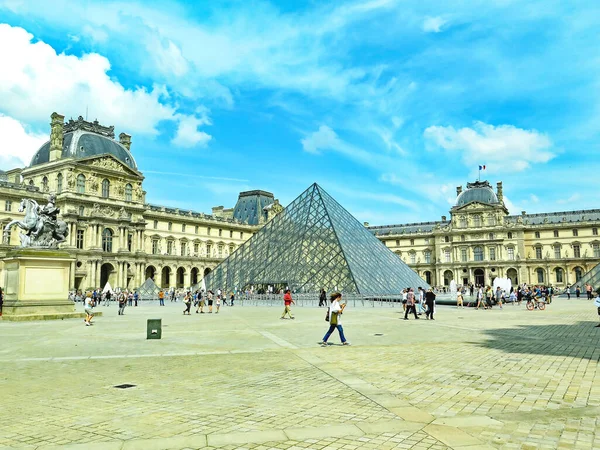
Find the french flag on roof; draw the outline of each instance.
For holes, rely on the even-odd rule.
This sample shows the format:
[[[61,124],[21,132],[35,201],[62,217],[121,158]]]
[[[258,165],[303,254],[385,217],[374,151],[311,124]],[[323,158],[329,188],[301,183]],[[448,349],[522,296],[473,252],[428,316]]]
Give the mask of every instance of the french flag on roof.
[[[484,170],[486,169],[486,165],[479,165],[479,170]]]

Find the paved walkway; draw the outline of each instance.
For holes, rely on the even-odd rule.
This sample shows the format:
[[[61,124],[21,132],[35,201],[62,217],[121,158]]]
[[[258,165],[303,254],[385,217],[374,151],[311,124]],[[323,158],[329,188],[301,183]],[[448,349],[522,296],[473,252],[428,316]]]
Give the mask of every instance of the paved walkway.
[[[91,328],[76,320],[20,323],[0,322],[0,447],[30,448],[133,449],[394,449],[600,449],[600,328],[593,328],[598,318],[590,301],[559,299],[545,311],[526,311],[523,305],[488,311],[440,307],[435,321],[399,320],[401,308],[347,309],[343,326],[352,346],[342,347],[336,334],[327,349],[316,345],[326,330],[323,308],[295,308],[296,320],[279,320],[280,308],[223,307],[220,314],[183,316],[181,303],[127,308],[125,316],[118,316],[115,305],[100,308],[104,313]],[[145,340],[146,318],[163,318],[163,340]],[[136,385],[125,390],[113,387],[122,384]]]

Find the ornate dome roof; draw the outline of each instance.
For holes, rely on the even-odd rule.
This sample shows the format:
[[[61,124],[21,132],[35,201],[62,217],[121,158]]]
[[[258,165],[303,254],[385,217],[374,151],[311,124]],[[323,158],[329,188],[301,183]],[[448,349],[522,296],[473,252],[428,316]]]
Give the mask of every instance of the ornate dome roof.
[[[495,192],[493,190],[491,185],[486,181],[478,181],[471,183],[467,183],[467,189],[458,195],[456,203],[457,207],[463,206],[469,203],[474,202],[489,204],[496,204],[500,203]]]
[[[117,141],[114,140],[114,127],[104,127],[96,122],[87,122],[81,116],[76,121],[72,119],[64,125],[62,158],[71,158],[82,159],[92,156],[108,154],[113,156],[132,169],[137,169],[136,163],[130,151]],[[49,162],[50,144],[49,140],[36,152],[31,161],[30,166],[33,166]]]

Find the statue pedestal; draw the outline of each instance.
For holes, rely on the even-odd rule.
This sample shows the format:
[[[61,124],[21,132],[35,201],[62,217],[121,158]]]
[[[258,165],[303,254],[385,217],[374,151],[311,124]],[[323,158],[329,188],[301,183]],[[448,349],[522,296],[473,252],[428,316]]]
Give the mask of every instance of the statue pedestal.
[[[4,260],[4,294],[3,315],[2,320],[33,320],[60,319],[74,317],[83,317],[83,313],[76,313],[74,303],[68,299],[70,267],[73,260],[66,252],[55,250],[20,249],[7,252]]]

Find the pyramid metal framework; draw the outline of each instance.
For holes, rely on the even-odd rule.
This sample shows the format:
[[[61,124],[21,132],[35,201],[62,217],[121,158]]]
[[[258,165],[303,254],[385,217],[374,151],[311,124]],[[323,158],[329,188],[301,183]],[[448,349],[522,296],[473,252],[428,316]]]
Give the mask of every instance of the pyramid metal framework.
[[[575,295],[576,287],[579,286],[582,293],[585,294],[585,290],[584,287],[586,283],[592,286],[594,293],[600,288],[600,263],[593,268],[582,276],[580,280],[572,284],[570,288],[570,292]]]
[[[149,278],[139,287],[138,292],[142,300],[150,300],[158,298],[158,293],[160,290],[153,280]]]
[[[277,290],[289,287],[295,292],[318,292],[322,288],[329,292],[336,290],[341,292],[359,294],[364,296],[397,295],[406,287],[429,287],[422,279],[316,183],[311,186],[210,273],[205,279],[207,289],[214,290],[218,288],[244,290],[254,288],[257,292],[271,285]]]

